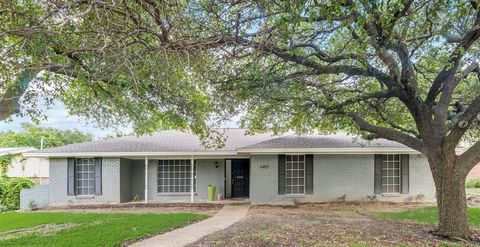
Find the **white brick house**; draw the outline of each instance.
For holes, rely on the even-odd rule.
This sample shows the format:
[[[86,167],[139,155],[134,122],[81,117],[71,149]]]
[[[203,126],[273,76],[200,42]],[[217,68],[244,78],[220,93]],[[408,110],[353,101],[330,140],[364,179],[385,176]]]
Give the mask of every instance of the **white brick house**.
[[[336,200],[340,198],[347,200],[368,200],[372,198],[395,201],[435,200],[435,192],[433,180],[426,158],[416,151],[395,142],[381,139],[369,142],[360,139],[342,135],[323,136],[319,135],[297,136],[246,135],[243,129],[218,129],[226,140],[222,149],[206,149],[197,137],[189,133],[176,131],[161,131],[152,136],[126,137],[70,145],[25,153],[24,156],[50,158],[50,183],[43,197],[48,197],[48,205],[52,206],[76,203],[80,204],[93,203],[119,203],[140,200],[147,202],[198,202],[207,200],[207,185],[216,184],[217,194],[223,194],[225,198],[246,197],[253,204],[271,203],[290,203],[294,201],[315,202]]]

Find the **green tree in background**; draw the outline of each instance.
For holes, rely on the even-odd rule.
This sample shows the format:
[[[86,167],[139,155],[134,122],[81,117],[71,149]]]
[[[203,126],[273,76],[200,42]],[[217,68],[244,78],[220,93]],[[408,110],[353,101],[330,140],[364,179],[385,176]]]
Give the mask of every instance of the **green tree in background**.
[[[22,130],[18,132],[10,131],[0,132],[0,147],[33,147],[39,149],[41,148],[41,141],[43,137],[43,148],[47,148],[61,146],[69,144],[84,142],[92,140],[92,135],[78,130],[60,130],[52,128],[46,128],[27,123],[22,123]],[[0,157],[0,204],[1,204],[11,210],[19,209],[20,195],[20,191],[31,187],[35,184],[31,180],[24,178],[9,178],[5,177],[12,160],[18,155],[5,155]]]
[[[41,143],[43,137],[43,148],[47,148],[60,146],[77,143],[92,141],[92,134],[82,132],[78,130],[60,130],[52,128],[46,128],[27,123],[21,123],[22,130],[17,132],[11,131],[0,132],[0,147],[32,147],[40,149],[42,144]],[[18,155],[5,155],[0,157],[0,175],[4,176],[7,174],[8,168],[13,158]]]
[[[91,134],[82,132],[78,130],[60,130],[52,128],[46,128],[27,123],[22,123],[22,131],[17,132],[12,131],[0,132],[0,147],[33,147],[39,149],[41,148],[41,140],[43,137],[43,148],[47,148],[61,146],[69,144],[85,142],[93,140]]]

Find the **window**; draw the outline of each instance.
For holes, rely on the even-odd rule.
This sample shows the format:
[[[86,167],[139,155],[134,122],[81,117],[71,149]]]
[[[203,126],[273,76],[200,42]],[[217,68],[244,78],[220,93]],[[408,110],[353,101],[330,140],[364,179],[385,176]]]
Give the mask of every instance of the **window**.
[[[191,188],[191,160],[159,160],[158,169],[158,178],[157,182],[158,188],[158,193],[189,193]],[[193,183],[194,189],[194,193],[196,190],[196,167],[194,163],[194,179]]]
[[[305,155],[286,155],[286,166],[285,164],[286,172],[286,194],[305,194]]]
[[[384,157],[382,160],[382,193],[400,193],[400,165],[401,167],[400,155],[384,155]]]
[[[76,158],[75,177],[75,187],[77,195],[95,195],[95,165],[94,158]]]

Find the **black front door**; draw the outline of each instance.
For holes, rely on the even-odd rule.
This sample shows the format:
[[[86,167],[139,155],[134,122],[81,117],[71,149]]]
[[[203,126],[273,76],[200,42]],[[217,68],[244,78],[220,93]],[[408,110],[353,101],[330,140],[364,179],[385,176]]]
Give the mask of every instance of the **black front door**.
[[[233,160],[232,161],[232,197],[248,197],[249,193],[249,160],[247,159],[235,159]]]

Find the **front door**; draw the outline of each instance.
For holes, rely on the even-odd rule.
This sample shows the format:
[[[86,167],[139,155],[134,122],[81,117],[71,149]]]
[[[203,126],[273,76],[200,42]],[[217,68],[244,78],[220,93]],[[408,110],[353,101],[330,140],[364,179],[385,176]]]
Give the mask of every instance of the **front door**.
[[[232,185],[232,197],[248,197],[249,195],[249,160],[247,159],[233,159],[232,162],[232,175],[231,179]]]

